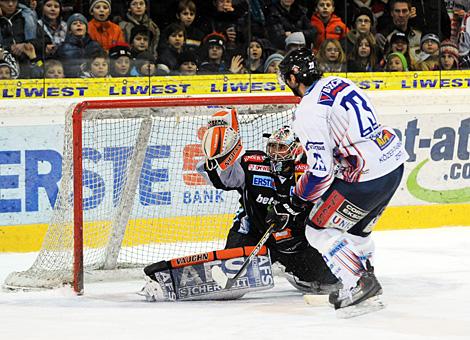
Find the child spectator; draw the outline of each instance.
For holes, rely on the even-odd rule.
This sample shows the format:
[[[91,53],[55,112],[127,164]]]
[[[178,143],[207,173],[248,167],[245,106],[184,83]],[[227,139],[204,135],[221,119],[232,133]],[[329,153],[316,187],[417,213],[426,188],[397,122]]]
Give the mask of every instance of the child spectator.
[[[255,37],[253,37],[250,42],[246,51],[245,68],[250,73],[264,73],[264,69],[265,53],[266,55],[264,44],[262,40]]]
[[[356,40],[360,34],[365,34],[370,35],[371,39],[375,42],[375,37],[372,32],[372,28],[374,25],[374,17],[372,12],[369,8],[365,7],[361,7],[357,10],[357,14],[353,22],[353,27],[346,35],[344,39],[340,40],[346,55],[350,55],[351,52],[356,44]]]
[[[155,76],[168,75],[170,72],[169,68],[165,65],[156,63],[155,58],[151,52],[147,51],[142,53],[138,55],[134,62],[135,66],[131,71],[131,75],[136,76]]]
[[[274,53],[270,55],[269,55],[264,64],[264,73],[277,73],[279,69],[279,65],[281,61],[282,61],[284,57],[282,54],[278,53]]]
[[[145,26],[152,34],[152,39],[149,40],[149,51],[155,52],[158,46],[160,37],[160,30],[156,23],[147,15],[147,10],[148,0],[127,0],[127,12],[124,20],[119,23],[120,28],[121,28],[124,34],[125,39],[130,45],[131,39],[131,32],[134,27],[139,26]]]
[[[460,67],[459,53],[458,48],[456,44],[449,40],[445,40],[441,43],[440,52],[440,62],[441,70],[458,70]]]
[[[97,41],[104,50],[108,51],[110,47],[118,43],[124,43],[125,41],[124,35],[120,27],[116,24],[108,20],[111,12],[111,0],[93,0],[90,4],[90,13],[93,17],[88,26],[88,32],[91,39]]]
[[[132,27],[130,38],[131,55],[134,60],[138,54],[149,51],[150,42],[153,38],[153,35],[151,31],[149,31],[147,27],[142,25]],[[155,51],[152,52],[155,58],[156,53]]]
[[[407,62],[405,57],[402,53],[398,52],[393,52],[389,54],[388,54],[386,58],[386,64],[384,70],[384,71],[391,72],[404,72],[408,71],[408,67]]]
[[[196,16],[196,7],[195,3],[191,0],[182,0],[178,2],[178,7],[176,17],[179,22],[184,25],[186,34],[186,49],[196,51],[201,45],[204,34],[201,30],[194,25],[194,21]]]
[[[346,72],[346,56],[338,40],[334,39],[330,39],[326,38],[322,43],[318,52],[318,60],[320,69],[324,72],[334,73],[339,72]]]
[[[62,5],[61,0],[46,0],[40,3],[39,9],[39,13],[41,13],[41,19],[38,20],[38,24],[41,34],[47,35],[51,43],[45,45],[45,56],[48,57],[52,55],[56,52],[58,46],[64,42],[67,31],[67,26],[66,22],[62,20]]]
[[[65,78],[63,66],[61,62],[57,60],[53,59],[49,59],[45,61],[44,66],[44,76],[45,78],[54,79]]]
[[[82,76],[82,78],[105,78],[110,77],[109,70],[109,61],[107,53],[104,51],[99,51],[91,56],[91,57],[85,65]]]
[[[310,48],[315,40],[317,33],[316,29],[312,25],[306,15],[306,9],[298,4],[295,0],[279,0],[277,3],[275,2],[271,5],[267,14],[266,19],[268,30],[268,37],[274,48],[282,51],[285,47],[285,39],[294,32],[303,32],[306,43],[306,47]]]
[[[315,13],[311,16],[311,22],[312,26],[316,28],[317,34],[316,39],[314,45],[314,50],[318,50],[320,46],[325,39],[333,39],[340,40],[344,38],[348,32],[348,29],[341,19],[341,18],[334,14],[335,7],[334,4],[334,0],[319,0],[317,4]]]
[[[437,34],[434,33],[422,34],[420,46],[422,51],[418,54],[415,68],[419,71],[430,71],[439,69],[439,58],[440,40]]]
[[[293,50],[296,50],[305,47],[306,43],[304,35],[302,32],[293,32],[288,36],[286,37],[285,42],[285,51],[288,53]]]
[[[16,0],[9,1],[0,1],[0,46],[9,51],[21,65],[19,69],[21,71],[20,78],[26,77],[29,75],[23,75],[23,71],[22,64],[29,64],[29,59],[24,50],[25,44],[32,43],[37,52],[41,54],[43,41],[38,39],[37,30],[37,17],[35,12],[25,5],[20,3]]]
[[[126,77],[130,76],[131,68],[132,64],[131,59],[131,52],[129,46],[125,44],[119,44],[121,45],[116,45],[110,48],[109,52],[110,68],[110,75],[113,77]]]
[[[186,37],[185,28],[181,23],[176,22],[171,24],[166,28],[162,37],[161,47],[159,50],[159,63],[164,64],[172,71],[176,70],[178,66],[177,61],[179,56],[183,51],[184,46]]]
[[[386,63],[386,56],[393,52],[398,52],[404,55],[406,59],[409,70],[415,70],[415,61],[416,55],[411,56],[409,46],[409,41],[407,36],[405,33],[397,31],[392,35],[390,39],[390,43],[386,45],[385,52],[385,56],[380,63],[380,67],[384,68]]]
[[[230,68],[227,67],[224,59],[225,45],[225,37],[221,34],[217,33],[213,33],[206,36],[203,40],[201,62],[199,72],[201,74],[221,74],[230,72],[233,73],[240,73],[244,72],[243,59],[240,55],[233,56],[231,60]]]
[[[361,33],[356,39],[356,43],[353,48],[348,58],[347,67],[347,72],[372,72],[380,70],[378,65],[379,61],[377,55],[377,47],[375,43],[375,40],[371,34],[365,34]]]
[[[1,73],[4,75],[0,75],[0,79],[14,79],[18,78],[19,74],[19,70],[17,61],[13,55],[7,50],[3,49],[0,45],[0,68],[2,69]]]
[[[91,40],[87,33],[87,27],[88,23],[85,17],[81,13],[72,14],[67,21],[67,34],[64,43],[58,47],[55,57],[62,62],[64,69],[65,76],[77,78],[81,76],[82,70],[81,65],[84,64],[89,56],[103,50],[101,47],[96,41]]]
[[[196,75],[198,70],[198,59],[196,53],[190,50],[181,53],[178,57],[178,73],[176,74],[188,76],[189,75]]]

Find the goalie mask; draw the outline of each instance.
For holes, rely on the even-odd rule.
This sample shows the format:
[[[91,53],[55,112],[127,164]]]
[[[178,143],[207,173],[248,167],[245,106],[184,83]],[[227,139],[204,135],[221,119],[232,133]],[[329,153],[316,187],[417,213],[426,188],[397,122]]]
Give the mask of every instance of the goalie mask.
[[[266,152],[271,160],[271,170],[278,175],[281,175],[285,177],[289,177],[293,175],[295,162],[298,156],[301,156],[302,152],[301,144],[290,127],[284,125],[284,127],[272,133],[268,139],[266,147]]]

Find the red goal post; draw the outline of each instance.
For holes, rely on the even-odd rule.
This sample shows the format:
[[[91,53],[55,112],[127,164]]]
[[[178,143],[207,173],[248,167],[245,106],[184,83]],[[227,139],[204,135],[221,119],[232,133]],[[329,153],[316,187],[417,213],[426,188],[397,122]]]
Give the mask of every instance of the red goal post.
[[[241,136],[245,148],[264,148],[263,134],[289,123],[298,98],[290,96],[253,96],[174,98],[161,98],[84,101],[73,106],[67,113],[64,130],[63,173],[58,196],[43,246],[31,268],[23,272],[14,272],[7,277],[4,286],[12,289],[51,288],[70,283],[78,294],[83,294],[86,271],[88,280],[127,279],[134,272],[141,274],[141,267],[153,262],[221,248],[238,205],[238,193],[213,192],[211,187],[202,182],[194,168],[196,161],[201,159],[200,138],[208,117],[219,109],[235,107],[239,113]]]

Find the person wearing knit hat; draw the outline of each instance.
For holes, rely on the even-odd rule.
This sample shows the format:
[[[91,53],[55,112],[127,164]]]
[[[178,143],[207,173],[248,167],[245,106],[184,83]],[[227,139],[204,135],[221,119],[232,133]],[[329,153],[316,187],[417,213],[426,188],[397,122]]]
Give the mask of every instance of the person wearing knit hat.
[[[420,53],[418,53],[416,57],[415,70],[420,71],[430,71],[439,69],[439,54],[440,40],[438,35],[434,33],[423,33],[420,43]]]
[[[89,11],[92,16],[93,14],[93,10],[97,4],[101,2],[106,4],[110,11],[111,7],[111,1],[109,0],[94,0],[90,2]]]
[[[270,55],[269,55],[264,64],[264,73],[277,73],[278,69],[278,66],[280,63],[284,58],[283,54],[278,53],[274,53]]]
[[[358,32],[363,33],[369,33],[374,25],[374,17],[372,12],[369,8],[364,6],[365,7],[360,7],[354,19],[355,28],[356,28]]]
[[[119,43],[125,43],[125,37],[120,27],[109,19],[111,12],[111,1],[107,0],[93,0],[90,5],[90,13],[93,17],[88,26],[88,33],[92,39],[99,43],[105,51],[108,51],[110,47]]]
[[[14,79],[18,78],[19,74],[19,69],[18,64],[15,58],[9,51],[5,50],[2,49],[0,44],[0,79]]]
[[[440,52],[440,65],[442,70],[455,70],[460,68],[459,52],[458,48],[456,44],[449,40],[445,40],[441,43]]]
[[[68,18],[67,23],[67,30],[70,31],[71,29],[72,23],[77,22],[79,22],[85,25],[85,30],[82,35],[86,34],[86,28],[88,25],[88,20],[80,13],[74,13]]]
[[[306,43],[305,37],[303,33],[304,32],[292,32],[290,35],[285,38],[285,49],[288,53],[292,50],[299,49],[303,47],[305,47]]]
[[[112,77],[126,77],[130,75],[131,65],[131,54],[130,47],[126,44],[119,44],[111,47],[109,51],[110,67],[110,73]]]
[[[198,64],[198,59],[196,53],[190,50],[186,51],[184,51],[178,55],[178,70],[180,75],[193,75],[197,74]]]
[[[440,43],[440,39],[438,35],[434,33],[426,33],[428,34],[423,34],[420,41],[420,45],[421,51],[422,51],[428,54],[434,54],[435,52],[439,50]]]
[[[219,46],[223,49],[221,50],[225,50],[225,45],[226,41],[223,35],[215,32],[214,33],[208,34],[203,40],[203,41],[209,49],[210,46]]]
[[[394,72],[403,72],[408,71],[408,65],[407,61],[405,57],[402,53],[398,52],[393,52],[388,55],[386,59],[387,61],[385,67],[385,71]]]

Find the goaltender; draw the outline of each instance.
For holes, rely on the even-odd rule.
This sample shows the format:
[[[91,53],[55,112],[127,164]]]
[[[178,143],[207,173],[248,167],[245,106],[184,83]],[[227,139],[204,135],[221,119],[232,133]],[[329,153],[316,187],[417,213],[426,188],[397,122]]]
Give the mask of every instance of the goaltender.
[[[228,191],[235,190],[240,194],[240,207],[237,211],[226,241],[225,249],[256,245],[267,229],[275,204],[290,204],[297,177],[301,175],[307,167],[300,142],[289,127],[285,126],[273,132],[267,139],[266,152],[259,150],[248,150],[243,153],[238,130],[237,112],[233,109],[229,111],[220,111],[214,114],[210,121],[202,142],[206,159],[198,164],[198,171],[216,188]],[[286,217],[285,224],[276,228],[266,243],[273,263],[277,262],[284,267],[285,275],[289,282],[298,289],[313,294],[326,294],[337,288],[337,280],[326,265],[320,253],[308,244],[305,235],[305,214]]]

